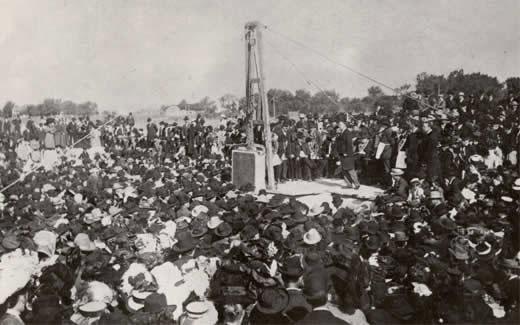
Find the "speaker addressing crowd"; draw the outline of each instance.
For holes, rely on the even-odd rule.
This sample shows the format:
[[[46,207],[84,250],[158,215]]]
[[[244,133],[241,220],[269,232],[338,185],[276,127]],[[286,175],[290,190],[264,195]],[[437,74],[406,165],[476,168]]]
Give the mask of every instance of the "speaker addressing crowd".
[[[510,89],[506,94],[470,93],[455,88],[446,94],[432,92],[427,96],[414,93],[400,99],[398,111],[374,104],[375,111],[369,114],[315,113],[309,107],[295,119],[283,113],[271,123],[276,183],[323,178],[342,178],[345,186],[357,191],[361,184],[383,187],[386,192],[374,201],[350,208],[339,194],[332,195],[332,201],[307,206],[294,197],[255,191],[250,184],[237,189],[231,182],[231,151],[245,142],[246,122],[241,118],[222,118],[218,125],[208,125],[202,116],[173,123],[149,119],[141,130],[131,113],[107,123],[84,117],[49,117],[39,124],[30,119],[23,126],[17,114],[1,118],[0,217],[1,224],[0,299],[3,314],[0,324],[48,323],[101,324],[152,324],[163,323],[196,324],[328,324],[517,323],[520,274],[519,212],[520,187],[518,90]],[[255,129],[257,142],[263,142],[262,129]]]

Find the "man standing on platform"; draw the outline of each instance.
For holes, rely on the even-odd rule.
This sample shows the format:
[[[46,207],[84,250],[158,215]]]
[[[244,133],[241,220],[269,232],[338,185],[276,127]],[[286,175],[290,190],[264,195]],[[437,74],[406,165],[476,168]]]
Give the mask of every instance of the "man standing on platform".
[[[351,188],[358,189],[360,186],[355,168],[355,159],[353,149],[352,133],[347,127],[345,122],[341,121],[338,125],[340,133],[336,141],[336,148],[343,172],[343,176],[346,182],[347,188]]]

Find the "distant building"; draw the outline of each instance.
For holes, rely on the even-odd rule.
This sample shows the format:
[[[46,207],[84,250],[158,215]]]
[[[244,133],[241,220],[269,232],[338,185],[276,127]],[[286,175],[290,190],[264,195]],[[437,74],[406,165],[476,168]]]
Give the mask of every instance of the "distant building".
[[[195,118],[197,114],[195,111],[191,110],[185,110],[181,109],[178,105],[171,105],[169,106],[162,106],[160,110],[160,115],[166,117],[177,118],[181,118],[185,116],[187,116],[191,119]]]

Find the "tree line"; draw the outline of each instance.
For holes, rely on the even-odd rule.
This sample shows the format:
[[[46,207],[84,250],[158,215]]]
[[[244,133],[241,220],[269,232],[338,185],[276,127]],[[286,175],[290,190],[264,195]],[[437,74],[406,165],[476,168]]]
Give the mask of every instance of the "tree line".
[[[282,89],[270,89],[267,94],[270,112],[278,114],[286,114],[292,111],[296,111],[304,113],[329,113],[341,111],[356,113],[371,112],[380,107],[384,110],[393,110],[402,106],[403,95],[408,95],[412,92],[419,93],[424,98],[445,94],[463,92],[467,95],[473,95],[478,96],[484,93],[492,95],[496,98],[505,98],[510,92],[516,96],[520,95],[520,77],[512,77],[507,79],[502,83],[495,77],[480,73],[466,73],[460,69],[451,72],[447,76],[430,74],[424,72],[417,75],[415,89],[411,85],[407,84],[400,86],[391,94],[386,94],[378,85],[368,88],[367,95],[361,98],[355,97],[341,97],[339,93],[334,90],[326,90],[317,92],[313,94],[306,90],[301,89],[294,92]],[[220,105],[224,110],[234,113],[247,106],[245,97],[239,98],[229,93],[219,98]]]
[[[76,115],[94,115],[98,114],[98,106],[96,103],[89,101],[82,103],[78,103],[68,100],[64,101],[60,99],[55,99],[49,98],[42,101],[42,103],[25,105],[17,108],[18,114],[33,116],[50,116],[59,114]],[[3,117],[11,117],[15,108],[15,104],[11,101],[8,101],[1,112]]]
[[[511,77],[502,82],[495,77],[480,73],[465,73],[462,69],[451,71],[448,75],[438,75],[422,72],[417,75],[415,89],[409,84],[403,85],[390,94],[386,94],[378,85],[368,88],[366,96],[361,98],[355,97],[343,97],[334,90],[324,90],[311,94],[308,90],[301,89],[293,92],[283,89],[271,89],[267,92],[269,111],[278,115],[295,111],[303,113],[329,113],[341,111],[356,113],[371,112],[380,107],[385,110],[392,110],[402,105],[403,99],[401,95],[406,95],[413,91],[419,93],[425,97],[451,93],[463,92],[467,95],[472,94],[478,96],[483,93],[490,94],[498,98],[502,98],[513,92],[517,97],[520,92],[520,77]],[[69,100],[53,99],[49,98],[38,104],[26,105],[18,108],[18,113],[34,116],[47,116],[61,113],[71,115],[93,115],[98,114],[98,105],[93,102],[76,103]],[[217,102],[206,96],[198,102],[192,103],[182,100],[177,106],[182,110],[188,110],[200,112],[207,116],[215,115],[217,111]],[[227,114],[234,115],[247,106],[245,97],[240,98],[232,94],[226,94],[218,98],[219,105]],[[12,101],[8,101],[0,113],[4,117],[11,117],[15,106]],[[164,104],[161,108],[165,110],[170,106]],[[253,101],[258,103],[258,98]]]

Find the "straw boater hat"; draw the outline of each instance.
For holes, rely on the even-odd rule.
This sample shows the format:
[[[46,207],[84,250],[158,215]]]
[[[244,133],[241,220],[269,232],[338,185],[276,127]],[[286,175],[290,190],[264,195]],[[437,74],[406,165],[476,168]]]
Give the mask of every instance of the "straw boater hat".
[[[397,168],[393,168],[391,171],[391,175],[394,176],[400,176],[404,174],[404,171],[401,169]]]
[[[107,306],[105,302],[99,301],[92,301],[87,303],[80,306],[79,309],[81,313],[82,314],[88,317],[96,317],[100,315],[106,308]]]
[[[520,191],[520,178],[519,178],[515,180],[513,184],[512,189],[515,191]]]
[[[143,308],[144,306],[144,302],[147,297],[153,293],[154,292],[148,291],[143,291],[133,290],[132,295],[128,300],[127,304],[129,308],[135,312]]]

